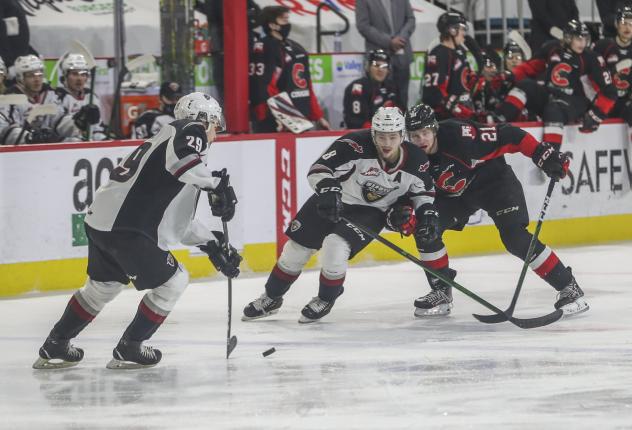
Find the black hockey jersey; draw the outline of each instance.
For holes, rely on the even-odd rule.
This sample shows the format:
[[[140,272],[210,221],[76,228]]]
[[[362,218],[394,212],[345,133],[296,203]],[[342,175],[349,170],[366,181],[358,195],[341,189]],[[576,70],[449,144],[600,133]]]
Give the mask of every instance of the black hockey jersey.
[[[314,190],[319,182],[326,178],[338,178],[342,187],[342,200],[345,204],[370,206],[385,211],[403,196],[409,197],[415,209],[434,201],[434,191],[431,178],[428,173],[429,163],[424,152],[406,140],[401,146],[399,159],[395,165],[387,166],[380,160],[369,130],[361,130],[344,135],[336,140],[319,158],[310,168],[308,175],[309,184]]]
[[[211,189],[216,187],[219,181],[206,166],[206,161],[209,145],[203,123],[191,120],[177,120],[166,126],[155,136],[138,147],[113,170],[107,183],[99,188],[85,218],[85,222],[94,229],[102,231],[129,231],[142,234],[154,240],[160,248],[166,250],[179,243],[197,245],[212,239],[210,232],[195,222],[194,215],[200,189]]]
[[[617,92],[618,98],[624,98],[629,96],[632,83],[632,68],[630,64],[632,61],[632,46],[625,47],[620,47],[614,39],[600,39],[595,45],[594,50],[604,58],[606,65],[612,76],[612,80]]]
[[[175,120],[174,116],[160,110],[150,109],[151,110],[144,111],[132,125],[132,133],[131,137],[134,139],[147,139],[152,137],[158,133],[165,125],[170,123]]]
[[[281,41],[271,36],[265,36],[259,41],[254,41],[250,60],[249,73],[251,77],[251,105],[254,110],[254,116],[257,121],[261,121],[272,116],[266,103],[267,99],[282,92],[287,92],[295,107],[310,120],[318,120],[324,116],[313,90],[309,67],[309,59],[307,51],[299,44],[290,39]]]
[[[527,132],[517,127],[505,123],[492,126],[485,125],[469,120],[448,119],[439,123],[439,129],[437,135],[438,151],[429,157],[431,165],[430,171],[438,194],[452,196],[459,196],[475,181],[483,181],[497,177],[498,168],[506,165],[503,154],[520,152],[527,156],[531,157],[539,142]]]
[[[369,128],[371,125],[371,119],[379,107],[391,107],[398,106],[396,89],[386,82],[380,83],[372,80],[368,77],[364,77],[352,81],[345,89],[343,104],[343,111],[345,126],[350,129],[359,128]]]

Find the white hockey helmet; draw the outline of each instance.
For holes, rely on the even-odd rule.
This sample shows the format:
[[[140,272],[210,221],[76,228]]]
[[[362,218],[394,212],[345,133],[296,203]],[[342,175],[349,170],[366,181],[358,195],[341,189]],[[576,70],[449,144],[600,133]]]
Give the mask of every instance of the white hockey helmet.
[[[24,74],[30,72],[37,73],[43,75],[44,69],[44,64],[40,58],[34,55],[27,55],[25,56],[21,56],[16,58],[14,65],[16,77],[19,82],[23,82]]]
[[[205,122],[210,125],[214,124],[220,132],[225,130],[225,124],[222,112],[222,109],[217,101],[209,95],[201,92],[194,92],[180,98],[174,109],[174,115],[177,120],[184,119],[190,119]]]
[[[60,67],[64,76],[70,71],[88,72],[89,68],[88,64],[84,55],[80,54],[72,53],[68,53],[62,61]]]
[[[0,75],[1,75],[6,78],[7,74],[7,69],[5,64],[2,58],[0,56]]]
[[[371,129],[371,133],[375,142],[375,132],[399,132],[403,138],[405,127],[405,119],[399,108],[395,107],[380,107],[372,117]]]

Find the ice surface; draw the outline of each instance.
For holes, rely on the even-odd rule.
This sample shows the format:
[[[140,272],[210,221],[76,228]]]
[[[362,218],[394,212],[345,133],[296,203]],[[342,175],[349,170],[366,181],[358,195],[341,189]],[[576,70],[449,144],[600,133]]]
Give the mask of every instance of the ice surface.
[[[305,272],[286,296],[286,302],[278,314],[266,320],[240,322],[241,308],[262,293],[266,276],[240,278],[234,282],[233,332],[240,341],[228,362],[225,358],[226,314],[226,280],[192,284],[150,343],[163,351],[163,360],[158,367],[133,371],[105,370],[111,351],[138,306],[142,293],[127,289],[73,342],[87,351],[84,361],[76,368],[54,371],[35,371],[30,368],[40,344],[65,307],[71,293],[0,301],[0,429],[265,429],[419,429],[423,428],[522,429],[632,429],[632,243],[557,250],[561,259],[572,267],[592,309],[588,313],[539,329],[523,330],[508,323],[487,326],[474,320],[470,313],[487,313],[483,307],[455,291],[455,307],[450,318],[414,319],[412,301],[428,289],[420,268],[408,263],[352,268],[347,277],[345,293],[322,323],[298,325],[299,311],[317,291],[318,271]],[[452,259],[453,267],[460,271],[456,280],[503,309],[509,304],[522,263],[508,255]],[[530,273],[515,315],[525,317],[551,312],[555,291]],[[265,359],[261,353],[274,345],[276,352]]]

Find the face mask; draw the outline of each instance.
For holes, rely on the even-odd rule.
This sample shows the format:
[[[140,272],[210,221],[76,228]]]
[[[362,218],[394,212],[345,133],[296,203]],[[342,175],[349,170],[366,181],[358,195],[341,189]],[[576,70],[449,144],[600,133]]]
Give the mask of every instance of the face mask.
[[[169,115],[171,116],[175,116],[174,114],[175,104],[165,104],[163,110],[164,113]]]
[[[291,24],[287,23],[289,24],[280,25],[279,33],[280,33],[283,39],[287,39],[288,36],[291,30]]]

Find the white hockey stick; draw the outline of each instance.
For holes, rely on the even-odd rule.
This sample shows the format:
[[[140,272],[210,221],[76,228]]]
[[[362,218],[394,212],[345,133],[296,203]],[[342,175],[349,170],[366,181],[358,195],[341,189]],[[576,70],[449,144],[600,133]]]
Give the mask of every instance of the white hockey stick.
[[[37,105],[32,108],[29,113],[26,120],[30,123],[39,116],[54,115],[58,113],[58,106],[54,104],[45,104],[41,105]]]
[[[127,70],[131,72],[144,66],[155,63],[155,56],[148,54],[144,54],[129,61],[126,65]]]
[[[83,55],[86,60],[89,69],[96,67],[96,62],[92,54],[88,48],[84,44],[74,38],[70,43],[70,47],[69,52]]]
[[[314,124],[303,115],[294,105],[286,91],[267,99],[267,103],[274,117],[285,127],[293,133],[299,134],[314,127]]]
[[[524,60],[526,61],[530,59],[532,55],[531,49],[524,38],[519,32],[515,30],[511,30],[508,35],[508,38],[516,43],[521,49],[524,52],[525,58]]]
[[[0,95],[0,106],[13,105],[23,105],[28,103],[28,99],[26,95],[22,94],[7,94],[5,95]]]

